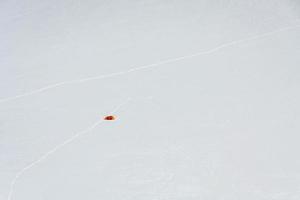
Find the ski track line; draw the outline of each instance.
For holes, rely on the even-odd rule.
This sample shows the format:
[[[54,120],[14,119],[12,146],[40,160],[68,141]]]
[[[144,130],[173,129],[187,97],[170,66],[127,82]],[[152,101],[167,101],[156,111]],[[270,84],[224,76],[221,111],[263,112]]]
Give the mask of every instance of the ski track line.
[[[238,40],[223,44],[209,50],[203,51],[198,52],[193,54],[182,56],[161,61],[156,63],[144,65],[132,68],[131,69],[118,72],[111,73],[109,74],[96,76],[80,79],[60,82],[25,93],[11,97],[0,99],[0,103],[8,102],[14,100],[29,96],[46,91],[51,89],[70,84],[73,84],[86,82],[94,80],[98,80],[112,77],[122,75],[129,73],[146,69],[154,67],[165,64],[167,64],[190,58],[197,57],[197,56],[211,54],[225,48],[249,41],[254,40],[265,37],[275,34],[279,32],[285,31],[298,28],[300,25],[295,25],[297,26],[290,26],[278,29],[277,30],[268,32],[247,38]]]
[[[87,134],[99,125],[103,123],[104,122],[102,119],[95,122],[95,123],[83,130],[79,132],[67,139],[63,142],[59,144],[52,149],[45,153],[40,157],[36,160],[34,161],[30,164],[26,166],[18,172],[17,172],[10,185],[10,187],[8,195],[7,200],[11,200],[13,195],[15,186],[17,182],[22,176],[24,173],[40,163],[45,160],[50,156],[67,145],[73,142],[81,136]],[[111,114],[113,114],[119,110],[120,108],[129,103],[130,100],[131,102],[131,98],[128,98],[128,99],[119,105],[114,108],[112,112],[111,110]]]

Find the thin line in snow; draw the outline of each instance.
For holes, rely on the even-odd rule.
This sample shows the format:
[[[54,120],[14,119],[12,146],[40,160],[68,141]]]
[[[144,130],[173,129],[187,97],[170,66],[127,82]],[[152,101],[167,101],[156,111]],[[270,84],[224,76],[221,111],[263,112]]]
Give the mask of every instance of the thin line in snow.
[[[11,97],[0,99],[0,103],[8,102],[14,100],[33,95],[39,93],[62,86],[70,84],[73,84],[86,82],[94,80],[99,80],[103,79],[117,76],[122,75],[129,73],[146,69],[155,67],[160,65],[167,64],[190,58],[197,57],[197,56],[210,54],[218,51],[224,48],[232,46],[249,41],[254,40],[272,35],[276,33],[288,30],[294,29],[300,27],[300,25],[295,25],[297,26],[291,26],[278,29],[274,31],[269,32],[243,39],[238,40],[223,44],[209,50],[203,51],[198,52],[193,54],[182,56],[161,61],[152,64],[144,65],[136,67],[126,70],[103,75],[95,76],[81,79],[66,81],[61,82],[46,86],[29,92]]]
[[[91,131],[99,125],[103,123],[105,121],[101,120],[98,120],[90,126],[83,130],[77,133],[56,146],[55,147],[44,154],[36,160],[34,161],[30,164],[26,166],[18,172],[17,172],[10,185],[10,187],[8,195],[7,200],[11,200],[13,195],[15,186],[20,177],[27,171],[31,169],[33,167],[37,165],[48,158],[51,155],[55,153],[67,145],[71,143],[77,139],[81,136],[86,134]],[[111,113],[115,113],[116,112],[122,107],[131,101],[131,98],[128,98],[128,99],[119,105],[114,108],[111,112]]]

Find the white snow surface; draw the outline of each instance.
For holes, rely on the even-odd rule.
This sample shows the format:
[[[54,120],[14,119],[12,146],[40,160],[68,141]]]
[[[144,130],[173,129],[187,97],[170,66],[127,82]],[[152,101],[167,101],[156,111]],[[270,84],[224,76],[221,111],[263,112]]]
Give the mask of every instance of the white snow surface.
[[[298,0],[147,0],[44,0],[1,0],[0,5],[0,200],[174,200],[300,200],[300,92],[300,4]],[[112,114],[116,116],[116,121],[103,121],[104,116]]]

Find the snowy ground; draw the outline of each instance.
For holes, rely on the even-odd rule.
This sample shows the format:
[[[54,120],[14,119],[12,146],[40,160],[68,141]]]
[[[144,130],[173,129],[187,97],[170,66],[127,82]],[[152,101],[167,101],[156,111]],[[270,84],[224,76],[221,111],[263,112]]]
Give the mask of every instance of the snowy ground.
[[[299,148],[300,132],[300,3],[296,0],[195,0],[191,1],[177,0],[109,0],[55,0],[49,1],[27,0],[1,0],[0,5],[0,200],[155,200],[300,200],[300,169]],[[102,121],[104,116],[113,113],[117,116],[117,121]]]

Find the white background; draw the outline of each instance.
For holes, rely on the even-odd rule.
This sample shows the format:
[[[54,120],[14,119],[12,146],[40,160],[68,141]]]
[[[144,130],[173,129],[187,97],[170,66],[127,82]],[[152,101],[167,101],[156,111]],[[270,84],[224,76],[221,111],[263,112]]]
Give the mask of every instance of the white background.
[[[300,67],[300,3],[296,0],[195,0],[191,1],[177,0],[98,0],[55,0],[49,1],[27,0],[1,0],[0,8],[0,200],[100,200],[251,200],[300,200],[300,161],[299,157]],[[102,121],[104,116],[111,113],[115,108],[117,121]]]

